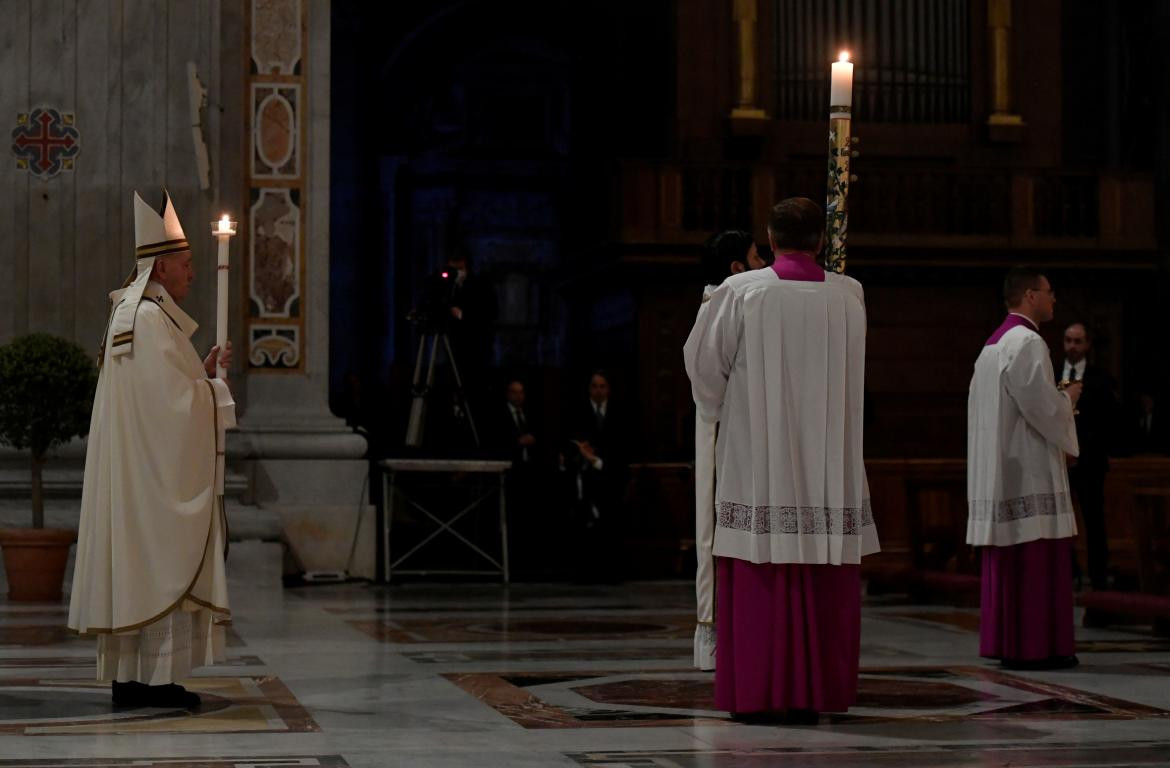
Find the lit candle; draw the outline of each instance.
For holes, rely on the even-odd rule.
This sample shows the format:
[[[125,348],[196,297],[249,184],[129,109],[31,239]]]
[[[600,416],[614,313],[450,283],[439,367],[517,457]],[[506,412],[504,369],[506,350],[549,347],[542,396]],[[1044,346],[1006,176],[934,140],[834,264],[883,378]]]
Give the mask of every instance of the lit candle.
[[[212,231],[218,242],[217,274],[218,278],[217,293],[217,311],[216,344],[219,348],[221,356],[226,346],[228,337],[229,249],[230,238],[236,234],[235,222],[225,213],[219,221],[213,222]],[[222,379],[226,378],[226,369],[217,361],[217,376]]]
[[[830,111],[838,107],[851,107],[852,97],[853,63],[849,61],[850,55],[848,51],[843,51],[839,54],[838,61],[832,63],[830,99]]]

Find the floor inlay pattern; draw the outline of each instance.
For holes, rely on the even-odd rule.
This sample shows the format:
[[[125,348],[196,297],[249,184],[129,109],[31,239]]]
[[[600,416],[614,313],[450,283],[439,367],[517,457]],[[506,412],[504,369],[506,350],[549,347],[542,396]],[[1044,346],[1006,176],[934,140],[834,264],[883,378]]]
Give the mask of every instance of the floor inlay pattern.
[[[829,768],[984,768],[990,766],[1063,768],[1167,766],[1170,742],[1143,742],[1123,745],[1051,744],[1005,744],[974,749],[969,745],[929,745],[891,749],[870,747],[833,749],[799,748],[757,748],[751,751],[733,750],[628,751],[569,753],[568,757],[580,765],[598,768],[706,768],[710,766],[726,766],[730,768],[765,768],[791,766],[822,766]]]
[[[0,732],[29,735],[74,734],[316,732],[320,727],[278,678],[270,676],[200,677],[184,681],[184,685],[201,696],[204,702],[198,711],[155,709],[115,709],[110,700],[110,685],[89,679],[77,680],[25,678],[0,678]]]
[[[107,758],[10,760],[0,758],[0,768],[348,768],[348,763],[339,755],[327,756],[219,757]]]
[[[1012,675],[994,668],[975,666],[949,667],[895,667],[862,669],[857,704],[847,713],[822,715],[822,722],[846,724],[903,721],[941,722],[988,720],[1054,720],[1166,718],[1170,727],[1170,711],[1059,685]],[[711,675],[688,670],[647,673],[616,672],[506,673],[449,673],[445,677],[524,728],[586,728],[604,726],[678,726],[702,722],[730,724],[726,714],[715,709]]]

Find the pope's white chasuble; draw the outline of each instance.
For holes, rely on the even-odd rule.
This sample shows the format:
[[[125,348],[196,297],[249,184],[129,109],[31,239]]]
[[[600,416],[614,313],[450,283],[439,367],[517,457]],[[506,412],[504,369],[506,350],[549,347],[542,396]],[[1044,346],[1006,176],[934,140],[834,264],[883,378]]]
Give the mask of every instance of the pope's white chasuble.
[[[234,401],[225,382],[209,378],[189,338],[198,326],[158,284],[151,281],[145,288],[133,321],[133,347],[129,353],[115,354],[114,323],[107,330],[89,434],[75,570],[68,625],[77,633],[99,636],[99,679],[162,684],[186,677],[192,668],[223,658],[223,627],[230,619],[224,558],[227,535],[222,503],[224,430],[235,425]],[[123,292],[112,293],[115,313]]]

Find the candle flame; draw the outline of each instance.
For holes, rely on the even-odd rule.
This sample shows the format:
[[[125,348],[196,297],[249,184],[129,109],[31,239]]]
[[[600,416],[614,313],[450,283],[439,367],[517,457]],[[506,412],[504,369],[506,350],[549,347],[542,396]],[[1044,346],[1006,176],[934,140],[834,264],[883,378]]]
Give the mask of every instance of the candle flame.
[[[219,221],[219,232],[226,232],[230,231],[230,219],[228,215],[224,214]]]
[[[850,55],[849,51],[843,50],[839,54],[838,61],[843,62],[848,62],[850,59]]]

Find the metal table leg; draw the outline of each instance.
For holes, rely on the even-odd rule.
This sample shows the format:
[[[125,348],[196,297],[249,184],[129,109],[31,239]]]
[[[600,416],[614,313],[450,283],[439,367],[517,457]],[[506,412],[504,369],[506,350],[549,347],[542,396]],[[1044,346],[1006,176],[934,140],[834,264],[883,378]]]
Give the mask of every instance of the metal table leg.
[[[502,552],[502,570],[503,582],[506,584],[510,582],[510,576],[506,497],[506,472],[499,472],[499,512]]]
[[[391,541],[391,529],[395,508],[396,474],[393,470],[383,474],[383,502],[385,510],[383,533],[383,550],[384,554],[383,567],[383,580],[386,584],[391,581],[392,570],[391,565],[392,561],[390,545]]]

